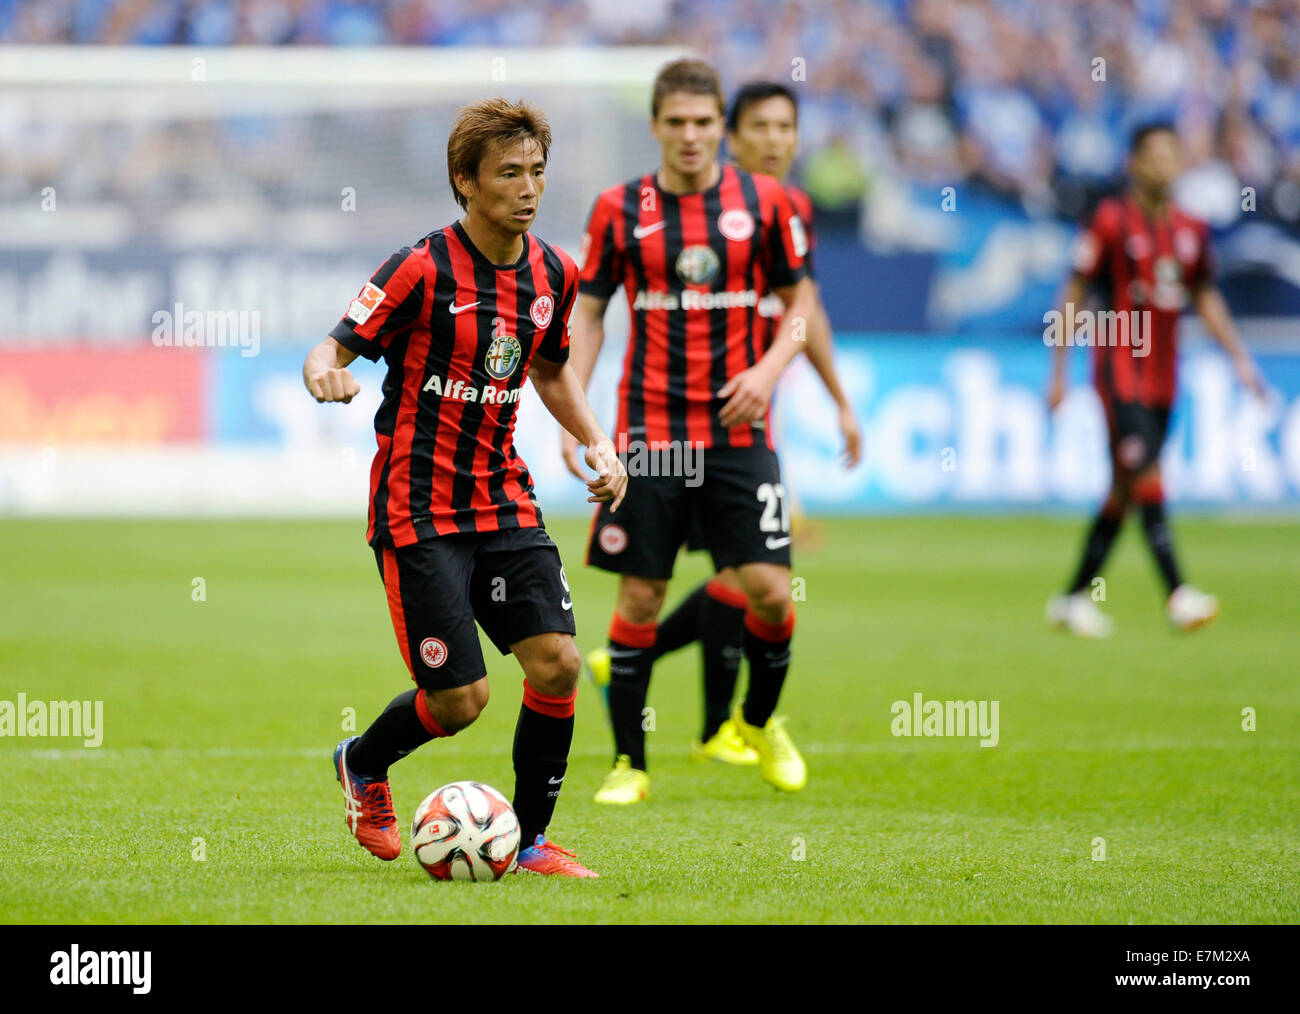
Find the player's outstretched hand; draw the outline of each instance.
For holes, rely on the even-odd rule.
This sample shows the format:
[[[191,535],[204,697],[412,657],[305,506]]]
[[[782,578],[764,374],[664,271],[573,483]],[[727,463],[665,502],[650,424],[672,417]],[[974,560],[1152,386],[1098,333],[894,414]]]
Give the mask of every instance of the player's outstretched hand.
[[[349,403],[360,391],[360,386],[347,368],[332,368],[311,376],[308,380],[308,390],[319,403],[336,402]]]
[[[839,409],[839,426],[844,444],[844,450],[841,457],[846,469],[850,469],[854,467],[860,462],[862,454],[862,437],[859,425],[851,406],[846,404]]]
[[[561,427],[561,445],[563,460],[570,473],[580,480],[586,481],[587,477],[582,468],[578,454],[579,442],[566,430]]]
[[[762,418],[767,411],[775,381],[768,373],[756,365],[739,372],[719,390],[718,397],[729,399],[719,413],[719,420],[725,428],[754,422]]]
[[[1236,360],[1234,365],[1238,380],[1243,386],[1250,390],[1261,400],[1266,400],[1268,395],[1267,387],[1253,361],[1247,357],[1243,357]]]
[[[628,477],[623,463],[619,458],[612,443],[606,439],[587,449],[584,457],[588,465],[597,472],[596,478],[587,480],[588,489],[591,494],[588,498],[589,503],[612,501],[611,514],[617,510],[625,495]],[[579,473],[579,477],[586,477]]]

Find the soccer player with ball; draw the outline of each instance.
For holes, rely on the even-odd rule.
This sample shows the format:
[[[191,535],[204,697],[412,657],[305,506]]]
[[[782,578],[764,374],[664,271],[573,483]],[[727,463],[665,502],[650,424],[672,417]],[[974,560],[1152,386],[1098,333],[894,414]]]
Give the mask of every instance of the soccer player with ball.
[[[334,751],[335,773],[343,789],[348,827],[365,848],[384,861],[397,858],[402,848],[388,781],[389,765],[433,739],[454,735],[474,722],[488,701],[488,684],[475,621],[503,654],[514,653],[524,672],[523,701],[514,735],[515,809],[525,848],[517,855],[520,870],[585,878],[596,876],[545,837],[566,772],[581,659],[574,642],[573,606],[559,553],[545,530],[529,472],[512,445],[516,405],[528,375],[553,418],[588,447],[589,499],[617,511],[626,489],[626,471],[596,421],[569,360],[567,321],[577,294],[578,269],[566,254],[530,235],[544,189],[551,129],[542,113],[527,104],[494,99],[463,108],[448,139],[448,176],[465,217],[391,256],[375,273],[325,340],[308,354],[303,370],[306,387],[319,402],[349,402],[360,390],[348,367],[357,355],[387,364],[382,404],[375,418],[378,450],[371,468],[368,529],[401,653],[417,687],[395,697],[362,735],[342,741]]]

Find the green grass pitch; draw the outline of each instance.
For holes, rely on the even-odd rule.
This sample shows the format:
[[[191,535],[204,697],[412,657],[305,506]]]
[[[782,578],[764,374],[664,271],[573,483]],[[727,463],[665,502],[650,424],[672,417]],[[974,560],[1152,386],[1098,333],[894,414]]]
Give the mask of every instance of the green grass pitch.
[[[1105,577],[1117,634],[1109,643],[1085,643],[1043,630],[1042,605],[1075,561],[1083,520],[933,518],[824,521],[822,549],[797,554],[794,575],[804,580],[792,674],[781,706],[811,768],[805,792],[778,796],[751,770],[702,764],[688,755],[701,710],[694,650],[660,663],[650,692],[657,728],[650,736],[651,802],[628,809],[599,808],[590,800],[609,762],[610,746],[596,692],[582,686],[572,763],[550,834],[603,875],[594,883],[518,876],[496,885],[432,883],[409,854],[409,818],[418,800],[440,783],[474,777],[511,792],[510,741],[522,688],[514,659],[488,654],[493,699],[479,723],[450,740],[431,743],[393,768],[393,789],[408,851],[392,864],[373,860],[347,834],[329,757],[350,707],[360,729],[409,681],[397,651],[373,559],[356,523],[5,521],[0,542],[0,698],[103,700],[104,744],[93,750],[67,739],[0,738],[8,810],[0,844],[0,911],[5,922],[1295,922],[1300,921],[1300,705],[1296,659],[1300,525],[1175,519],[1175,534],[1189,577],[1222,597],[1224,616],[1208,630],[1182,637],[1166,628],[1153,567],[1134,525],[1123,533]],[[928,699],[998,700],[1001,742],[989,749],[970,738],[895,738],[890,705],[919,691]],[[583,649],[604,642],[615,579],[581,566],[585,522],[567,519],[550,526],[567,562]],[[670,605],[706,572],[699,556],[680,559]],[[1243,708],[1254,708],[1256,731],[1243,731]],[[203,578],[205,601],[194,601],[194,578]]]

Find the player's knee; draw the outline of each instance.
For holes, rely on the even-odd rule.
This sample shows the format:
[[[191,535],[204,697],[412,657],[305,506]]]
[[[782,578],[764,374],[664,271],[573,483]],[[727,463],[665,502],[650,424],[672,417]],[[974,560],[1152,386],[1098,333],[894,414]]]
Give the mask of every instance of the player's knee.
[[[666,593],[666,581],[625,580],[620,588],[617,612],[627,621],[634,624],[649,624],[655,622],[662,608]]]
[[[426,708],[441,728],[450,735],[471,725],[481,713],[488,702],[489,692],[487,680],[481,679],[470,685],[436,693],[424,691]]]
[[[1131,501],[1138,504],[1157,503],[1163,502],[1164,494],[1161,476],[1158,465],[1153,465],[1136,474],[1131,484],[1129,496]]]
[[[576,685],[582,666],[582,657],[573,639],[568,638],[560,651],[557,661],[557,677],[562,679],[569,684],[569,689]]]
[[[567,696],[572,693],[577,684],[582,664],[580,652],[572,638],[564,638],[543,654],[531,661],[526,673],[526,678],[535,691],[546,696]]]
[[[742,587],[738,572],[734,567],[726,567],[719,570],[710,581],[715,581],[727,588],[732,590],[741,591]]]
[[[782,624],[787,617],[791,606],[790,590],[787,583],[773,580],[768,580],[756,584],[747,589],[748,608],[763,621],[772,624]]]

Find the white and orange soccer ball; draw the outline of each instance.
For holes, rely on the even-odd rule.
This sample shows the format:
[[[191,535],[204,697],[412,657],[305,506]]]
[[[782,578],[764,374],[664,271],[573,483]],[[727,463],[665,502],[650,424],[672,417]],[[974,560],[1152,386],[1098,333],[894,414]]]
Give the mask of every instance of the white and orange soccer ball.
[[[411,828],[415,858],[431,876],[440,880],[472,880],[491,883],[514,870],[520,846],[520,827],[516,816],[508,801],[496,790],[485,784],[472,781],[459,781],[442,786],[427,796],[416,810]]]

